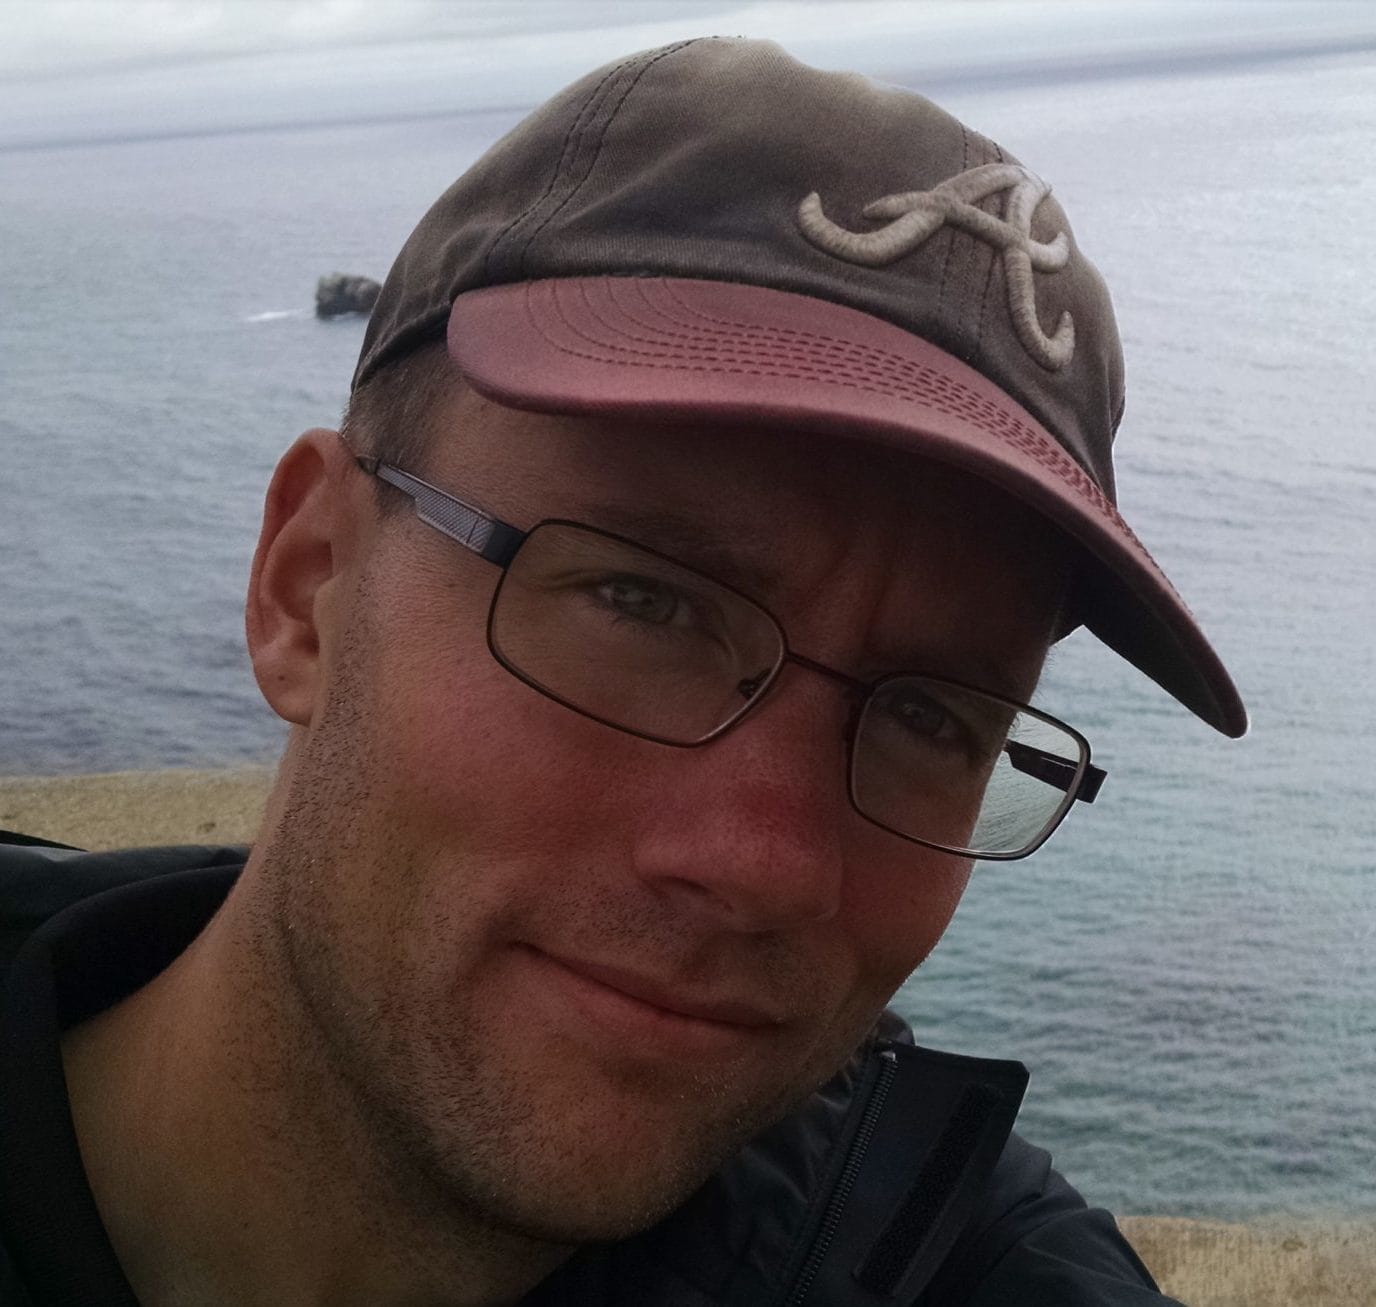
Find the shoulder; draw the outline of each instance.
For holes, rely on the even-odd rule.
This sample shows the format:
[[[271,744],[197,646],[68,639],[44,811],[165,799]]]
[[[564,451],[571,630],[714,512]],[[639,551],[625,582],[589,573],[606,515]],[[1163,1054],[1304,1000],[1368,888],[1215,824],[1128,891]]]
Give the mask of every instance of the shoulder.
[[[995,1307],[1015,1301],[1021,1307],[1167,1307],[1176,1301],[1163,1295],[1108,1211],[1092,1207],[1054,1167],[1050,1154],[1014,1133],[1007,1140],[978,1207],[915,1307]]]
[[[12,843],[0,838],[0,976],[4,973],[26,939],[41,925],[72,905],[110,890],[169,873],[202,868],[243,864],[247,851],[243,846],[186,845],[127,849],[95,853],[39,843]]]

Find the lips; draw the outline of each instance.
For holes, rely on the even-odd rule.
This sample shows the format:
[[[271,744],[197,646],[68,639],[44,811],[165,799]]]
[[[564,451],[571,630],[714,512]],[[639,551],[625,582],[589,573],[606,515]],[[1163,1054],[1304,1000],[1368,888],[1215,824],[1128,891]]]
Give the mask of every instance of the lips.
[[[647,1005],[673,1015],[704,1021],[748,1027],[776,1027],[784,1022],[758,1003],[729,997],[716,997],[696,993],[678,986],[617,967],[597,963],[577,962],[547,955],[555,963],[585,978]]]
[[[638,1045],[664,1045],[705,1052],[714,1047],[723,1049],[762,1037],[784,1025],[784,1017],[756,999],[697,988],[615,965],[553,955],[535,947],[523,946],[546,997],[561,1002],[578,1026],[593,1025],[633,1037]]]

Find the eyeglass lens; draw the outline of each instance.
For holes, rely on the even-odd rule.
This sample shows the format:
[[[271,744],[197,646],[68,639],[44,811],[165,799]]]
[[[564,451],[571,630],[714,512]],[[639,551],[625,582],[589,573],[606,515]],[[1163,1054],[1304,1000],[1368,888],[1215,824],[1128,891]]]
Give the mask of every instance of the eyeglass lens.
[[[777,622],[753,601],[695,571],[617,538],[573,524],[543,523],[528,535],[501,580],[489,619],[489,642],[495,656],[517,676],[567,706],[610,725],[668,744],[696,745],[725,729],[750,708],[781,668],[788,649]],[[878,681],[860,713],[852,746],[851,799],[862,815],[897,834],[954,851],[1010,856],[1033,846],[1061,819],[1085,761],[1078,736],[1033,711],[936,678],[902,675]]]

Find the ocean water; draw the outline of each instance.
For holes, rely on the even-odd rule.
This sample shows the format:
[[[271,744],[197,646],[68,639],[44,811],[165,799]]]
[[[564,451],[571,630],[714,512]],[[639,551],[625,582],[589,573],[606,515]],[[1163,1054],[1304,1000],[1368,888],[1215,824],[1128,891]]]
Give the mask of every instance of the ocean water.
[[[1372,380],[1375,173],[1363,163],[1376,136],[1376,56],[1361,53],[1118,74],[943,82],[937,98],[1048,177],[1115,292],[1129,363],[1129,407],[1119,450],[1122,507],[1212,634],[1253,709],[1254,732],[1239,744],[1218,738],[1092,640],[1072,636],[1051,667],[1042,701],[1089,733],[1111,781],[1031,863],[982,867],[947,939],[898,997],[925,1043],[1028,1061],[1034,1075],[1022,1125],[1093,1199],[1119,1209],[1237,1217],[1271,1212],[1376,1215],[1376,387]],[[315,277],[335,269],[380,275],[427,204],[519,114],[483,108],[427,117],[0,150],[0,776],[270,759],[284,738],[253,686],[241,635],[242,594],[266,481],[274,461],[299,430],[338,418],[363,329],[358,320],[316,321],[310,313]]]

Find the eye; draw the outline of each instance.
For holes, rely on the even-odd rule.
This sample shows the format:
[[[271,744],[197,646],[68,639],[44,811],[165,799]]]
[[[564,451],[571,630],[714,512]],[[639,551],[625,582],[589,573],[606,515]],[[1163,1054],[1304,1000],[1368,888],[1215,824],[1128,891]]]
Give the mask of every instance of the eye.
[[[597,584],[594,592],[604,604],[619,615],[653,625],[682,625],[692,620],[692,615],[684,598],[674,587],[647,577],[625,574],[610,577]]]
[[[906,689],[895,692],[884,700],[883,707],[885,712],[912,735],[923,738],[937,738],[945,731],[949,733],[955,725],[952,715],[943,704],[931,696],[911,689]]]
[[[997,701],[975,692],[938,682],[905,680],[881,688],[872,705],[872,728],[884,730],[890,748],[903,750],[911,757],[964,758],[973,765],[982,765],[997,755],[1009,727],[1009,711]]]

